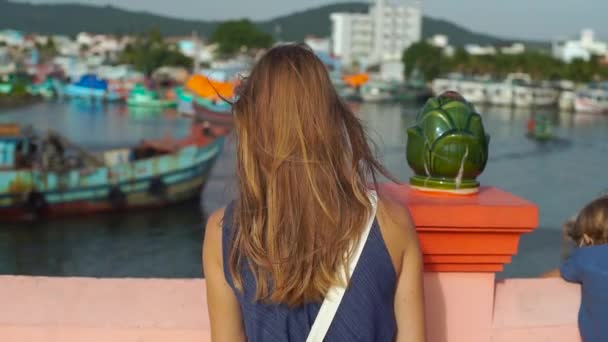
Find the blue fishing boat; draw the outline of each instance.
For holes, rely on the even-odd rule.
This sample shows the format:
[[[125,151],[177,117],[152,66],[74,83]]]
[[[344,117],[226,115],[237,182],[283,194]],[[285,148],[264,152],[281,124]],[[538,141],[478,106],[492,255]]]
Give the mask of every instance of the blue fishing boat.
[[[77,82],[67,85],[64,90],[64,94],[69,97],[76,98],[83,98],[96,100],[117,101],[121,99],[120,93],[109,90],[108,82],[92,74],[85,74]]]
[[[0,220],[30,220],[42,217],[51,217],[124,210],[141,207],[158,207],[193,198],[199,195],[216,160],[222,151],[227,129],[198,124],[193,124],[190,135],[183,139],[167,139],[147,141],[133,148],[114,149],[94,154],[79,147],[58,134],[52,133],[42,136],[14,125],[0,125]]]

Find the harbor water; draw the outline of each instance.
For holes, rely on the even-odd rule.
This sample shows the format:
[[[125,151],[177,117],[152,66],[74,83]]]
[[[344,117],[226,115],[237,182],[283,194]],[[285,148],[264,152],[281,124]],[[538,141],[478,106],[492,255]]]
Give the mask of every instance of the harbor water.
[[[126,277],[201,277],[201,246],[206,215],[230,201],[234,192],[234,145],[229,141],[213,172],[200,200],[159,210],[99,215],[30,223],[0,223],[0,274],[64,276]],[[562,253],[562,224],[590,200],[608,190],[606,171],[608,167],[608,117],[600,115],[561,113],[554,109],[521,109],[480,107],[486,130],[491,135],[489,164],[479,180],[486,185],[497,186],[540,205],[542,226],[533,233],[523,237],[519,253],[499,277],[524,277],[535,276],[559,264]],[[64,134],[67,138],[92,150],[134,145],[144,139],[168,136],[179,137],[188,134],[190,120],[172,112],[132,111],[125,107],[84,102],[42,103],[17,109],[0,110],[0,123],[15,122],[32,126],[39,130],[54,129]],[[380,158],[391,172],[405,183],[412,174],[405,160],[406,128],[414,122],[417,106],[392,104],[362,104],[357,110],[377,145]],[[557,140],[540,142],[526,138],[526,123],[533,114],[544,114],[550,118]]]

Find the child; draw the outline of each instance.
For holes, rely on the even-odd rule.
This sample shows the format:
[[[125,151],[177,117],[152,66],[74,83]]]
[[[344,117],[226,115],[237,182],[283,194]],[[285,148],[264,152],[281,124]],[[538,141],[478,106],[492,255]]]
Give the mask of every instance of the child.
[[[586,206],[578,215],[573,224],[567,224],[565,228],[567,237],[572,240],[575,246],[570,256],[565,261],[560,268],[561,276],[567,281],[582,284],[582,300],[579,312],[579,328],[584,342],[608,341],[608,205],[608,195],[597,199]]]

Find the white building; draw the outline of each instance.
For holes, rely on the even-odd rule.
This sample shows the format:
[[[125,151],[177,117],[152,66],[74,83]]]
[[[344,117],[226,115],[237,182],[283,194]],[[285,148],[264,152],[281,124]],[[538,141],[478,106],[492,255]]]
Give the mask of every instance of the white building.
[[[373,40],[373,29],[372,20],[369,14],[347,13],[333,13],[330,17],[332,24],[332,53],[341,59],[344,65],[350,65],[355,62],[366,64],[369,59],[372,52]]]
[[[475,44],[466,44],[464,48],[468,54],[473,55],[479,56],[486,55],[495,55],[497,51],[495,47],[493,46],[483,46]]]
[[[447,35],[440,34],[436,34],[427,40],[430,45],[440,48],[445,48],[449,46],[449,39]]]
[[[573,40],[559,39],[553,42],[552,51],[554,57],[568,63],[576,59],[581,59],[586,61],[590,60],[593,55],[602,56],[606,56],[608,53],[608,45],[607,43],[595,40],[594,33],[591,29],[582,30],[579,40]]]
[[[500,48],[500,52],[503,54],[515,55],[524,53],[526,49],[524,44],[520,43],[513,43],[512,45],[508,46],[504,46]]]
[[[405,49],[415,42],[419,41],[421,37],[422,15],[419,1],[391,0],[376,0],[375,4],[370,7],[369,13],[334,13],[330,16],[332,23],[332,53],[342,59],[343,64],[347,65],[357,62],[361,64],[378,64],[400,60]]]
[[[313,36],[309,36],[305,38],[304,43],[310,47],[313,51],[328,53],[328,54],[331,52],[330,39],[326,38],[321,38]]]
[[[14,30],[10,30],[6,29],[8,30],[0,30],[0,42],[1,42],[8,46],[17,47],[21,47],[23,46],[25,42],[25,38],[24,34],[18,31]]]
[[[372,18],[374,33],[372,53],[371,60],[376,63],[386,61],[392,61],[401,60],[404,50],[412,44],[421,40],[422,18],[421,7],[418,1],[414,2],[394,0],[377,0],[370,10],[370,15]]]

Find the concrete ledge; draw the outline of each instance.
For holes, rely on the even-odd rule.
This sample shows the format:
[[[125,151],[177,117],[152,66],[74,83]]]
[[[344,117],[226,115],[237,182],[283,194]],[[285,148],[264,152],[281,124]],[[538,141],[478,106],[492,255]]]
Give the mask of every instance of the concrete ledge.
[[[69,342],[92,341],[132,342],[151,341],[201,342],[210,341],[208,316],[206,311],[205,280],[54,278],[0,276],[0,341],[7,342],[20,341]],[[492,274],[474,273],[429,273],[424,276],[429,342],[499,342],[580,341],[577,325],[577,315],[580,302],[580,288],[557,279],[506,280],[495,284]],[[487,304],[488,300],[493,301],[493,310]]]
[[[579,285],[567,283],[559,278],[549,279],[511,279],[503,281],[497,283],[496,287],[493,326],[493,342],[522,341],[581,341],[577,323],[581,296],[581,290]]]

